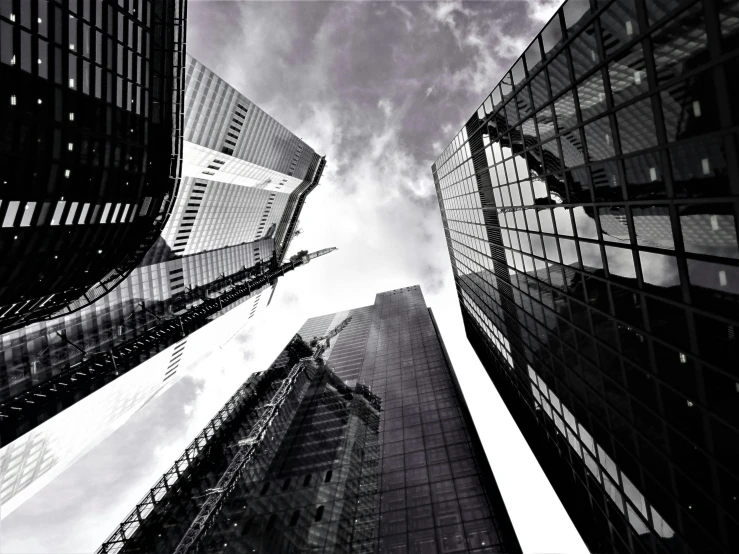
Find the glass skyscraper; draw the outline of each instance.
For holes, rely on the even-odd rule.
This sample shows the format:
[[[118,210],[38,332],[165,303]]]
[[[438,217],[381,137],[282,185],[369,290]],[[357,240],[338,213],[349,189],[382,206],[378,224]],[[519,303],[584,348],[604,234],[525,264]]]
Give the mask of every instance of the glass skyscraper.
[[[467,335],[587,545],[595,552],[674,553],[739,551],[739,337],[739,247],[737,243],[739,84],[739,6],[736,2],[651,0],[567,1],[445,149],[432,168]]]
[[[182,0],[133,0],[122,2],[3,0],[0,4],[0,146],[0,257],[0,332],[21,328],[30,323],[49,319],[62,310],[77,309],[95,302],[118,284],[135,268],[161,231],[178,187],[182,148],[182,104],[184,91],[186,3]]]
[[[449,552],[521,552],[516,538],[433,317],[418,285],[378,294],[373,305],[309,319],[268,370],[251,376],[98,551],[102,552],[311,552],[426,553]],[[348,324],[328,344],[321,357],[316,357],[316,340],[348,320]],[[185,536],[196,527],[202,530],[188,542]],[[205,518],[208,505],[215,507]]]
[[[257,278],[278,267],[283,261],[305,198],[319,183],[325,162],[313,149],[189,55],[185,72],[183,163],[180,188],[163,231],[138,266],[117,287],[91,305],[48,321],[38,322],[0,336],[0,501],[5,507],[0,516],[4,517],[41,484],[28,488],[44,475],[45,480],[71,463],[85,449],[100,440],[152,398],[164,391],[183,375],[189,360],[193,363],[215,347],[207,333],[190,333],[241,304],[250,304],[240,309],[249,323],[268,302],[277,280],[269,281],[236,300],[230,300],[214,313],[179,332],[157,334],[157,325],[177,320],[212,297],[228,296],[234,285]],[[98,396],[61,419],[67,423],[46,421],[93,393]],[[148,370],[109,390],[115,380],[149,360]],[[69,424],[96,417],[100,424],[76,435]],[[152,343],[129,356],[126,347],[145,337]]]

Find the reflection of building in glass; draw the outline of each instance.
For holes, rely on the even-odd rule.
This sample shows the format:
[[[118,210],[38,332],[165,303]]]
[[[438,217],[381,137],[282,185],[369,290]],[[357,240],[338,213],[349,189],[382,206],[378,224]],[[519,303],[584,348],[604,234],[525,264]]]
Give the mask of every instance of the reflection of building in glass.
[[[621,0],[606,2],[593,13],[589,3],[571,0],[562,7],[432,167],[468,336],[588,546],[599,552],[721,552],[739,549],[739,524],[734,503],[739,494],[737,465],[739,378],[735,367],[739,358],[739,252],[736,223],[739,189],[736,127],[739,113],[734,75],[739,71],[739,10],[728,3]]]
[[[276,284],[276,277],[225,303],[219,309],[175,333],[158,333],[157,326],[184,317],[209,299],[227,296],[236,285],[264,277],[282,264],[304,200],[320,180],[325,161],[297,137],[192,58],[186,58],[184,156],[180,191],[164,230],[139,265],[115,289],[91,305],[52,320],[35,323],[0,336],[0,447],[0,474],[9,477],[0,481],[0,500],[7,508],[11,499],[54,465],[32,456],[37,451],[29,451],[21,458],[11,442],[131,369],[161,353],[156,365],[166,369],[155,379],[146,379],[148,395],[131,383],[138,393],[119,389],[106,395],[137,398],[136,403],[126,402],[126,418],[184,374],[182,360],[199,354],[192,333],[240,304],[250,304],[241,310],[250,321],[269,300],[268,289]],[[79,440],[65,433],[63,438],[56,437],[60,424],[33,434],[58,447],[42,447],[55,460],[71,461],[79,451]],[[124,363],[117,358],[112,372],[96,368],[96,356],[109,364],[121,348],[155,334],[154,340]],[[80,434],[89,446],[113,430],[101,421],[94,432]],[[88,370],[105,375],[96,380],[77,373],[83,363]],[[23,468],[22,476],[2,472],[13,456],[13,467]],[[51,394],[47,389],[55,379],[61,383]],[[42,440],[28,438],[24,444]]]
[[[430,311],[418,286],[378,294],[374,305],[309,319],[267,372],[252,375],[104,545],[99,552],[366,552],[521,552]],[[323,336],[349,318],[349,323],[327,346],[322,359],[314,360],[310,337]],[[261,441],[252,442],[265,414],[269,414],[271,425]],[[229,470],[238,472],[232,481],[223,481]],[[239,453],[254,452],[242,462]]]
[[[142,3],[137,10],[103,2],[66,6],[37,2],[0,2],[0,80],[3,84],[0,112],[0,175],[2,191],[0,210],[0,332],[50,318],[60,310],[75,309],[95,301],[120,282],[138,264],[161,230],[178,186],[182,144],[181,104],[184,90],[185,6],[183,0],[164,0],[156,9],[152,3]]]

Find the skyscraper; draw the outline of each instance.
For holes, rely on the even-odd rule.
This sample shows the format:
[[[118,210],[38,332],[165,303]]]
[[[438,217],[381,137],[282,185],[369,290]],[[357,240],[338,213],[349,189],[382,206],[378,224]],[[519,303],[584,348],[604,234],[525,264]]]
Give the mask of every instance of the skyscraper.
[[[305,197],[318,185],[326,159],[193,58],[187,57],[183,162],[180,189],[165,228],[136,269],[112,291],[93,304],[52,320],[36,323],[0,336],[0,447],[0,501],[7,507],[0,516],[7,515],[22,497],[11,500],[37,480],[54,468],[58,472],[91,445],[182,376],[185,369],[216,346],[209,334],[195,332],[240,304],[250,303],[243,311],[248,322],[267,303],[278,276],[304,262],[284,260]],[[94,412],[101,423],[78,436],[62,423],[46,421],[104,386],[106,391],[62,420],[82,422]],[[154,357],[145,374],[108,390],[110,383]],[[46,422],[46,426],[25,439],[8,444]]]
[[[10,0],[0,3],[0,77],[2,96],[0,106],[0,176],[3,193],[0,205],[0,333],[50,318],[61,310],[89,305],[120,283],[141,260],[162,229],[177,188],[182,150],[182,104],[184,89],[185,0],[114,3],[105,2],[57,3]]]
[[[519,546],[432,315],[418,285],[378,294],[373,305],[309,319],[268,370],[251,376],[98,551],[103,552],[326,552],[520,552]]]
[[[626,0],[595,2],[569,0],[554,16],[441,155],[432,168],[467,335],[587,545],[596,552],[726,552],[739,550],[739,484],[738,349],[739,252],[736,222],[739,188],[739,159],[737,155],[739,16],[736,3],[708,0],[697,2]]]

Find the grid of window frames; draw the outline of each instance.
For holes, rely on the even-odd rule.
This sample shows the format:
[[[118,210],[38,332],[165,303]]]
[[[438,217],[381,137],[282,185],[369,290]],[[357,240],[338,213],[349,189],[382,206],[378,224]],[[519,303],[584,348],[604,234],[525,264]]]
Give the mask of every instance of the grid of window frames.
[[[737,242],[739,171],[737,152],[739,45],[739,8],[735,2],[649,0],[569,1],[557,12],[432,167],[462,307],[474,344],[482,341],[498,363],[488,368],[497,384],[509,379],[508,405],[525,402],[541,424],[532,432],[563,446],[557,459],[540,459],[543,466],[567,463],[601,519],[600,531],[587,530],[593,516],[574,520],[596,549],[638,552],[719,552],[739,549],[737,447],[739,443],[737,305],[739,289],[739,249]],[[560,425],[562,410],[552,412],[549,394],[573,415],[567,426]],[[563,499],[576,497],[571,485],[558,490]]]
[[[184,36],[184,6],[180,0],[169,0],[156,10],[151,0],[101,1],[6,0],[0,3],[0,68],[3,85],[0,113],[5,141],[0,167],[4,193],[0,199],[0,247],[4,260],[0,291],[0,327],[14,326],[51,315],[84,295],[82,305],[96,300],[107,289],[93,286],[103,278],[110,289],[136,264],[161,227],[160,207],[175,191],[176,175],[170,172],[171,163],[179,156],[180,130],[173,106],[178,100]],[[110,277],[111,269],[120,267],[122,276]]]
[[[242,477],[227,496],[202,541],[204,551],[235,552],[399,552],[521,552],[436,327],[418,285],[377,294],[374,305],[309,319],[298,333],[308,340],[325,334],[349,316],[353,318],[325,352],[326,363],[306,372],[311,384],[295,386],[277,422],[270,429],[268,445],[275,454],[246,465]],[[194,516],[191,496],[213,486],[225,465],[217,454],[196,473],[171,487],[171,499],[155,517],[149,516],[131,543],[153,552],[171,551]],[[230,459],[235,435],[217,439],[225,448],[212,444],[210,450]],[[290,345],[272,367],[287,367]],[[246,427],[255,416],[244,414],[236,424]]]

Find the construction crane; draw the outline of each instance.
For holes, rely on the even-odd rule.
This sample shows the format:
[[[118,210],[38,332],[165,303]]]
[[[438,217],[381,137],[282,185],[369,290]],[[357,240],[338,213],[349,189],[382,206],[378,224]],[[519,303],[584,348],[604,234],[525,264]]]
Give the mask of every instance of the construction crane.
[[[220,280],[230,283],[230,287],[207,294],[201,293],[197,295],[199,303],[164,319],[160,318],[132,338],[116,343],[104,350],[96,351],[87,351],[74,345],[78,350],[82,350],[83,360],[65,368],[52,377],[0,401],[0,447],[37,426],[73,403],[93,392],[102,385],[138,366],[142,357],[170,346],[205,325],[224,308],[249,296],[264,286],[276,283],[278,277],[337,249],[333,247],[310,253],[306,250],[300,251],[284,263],[257,275],[251,275],[248,270],[242,270],[237,274]]]
[[[174,554],[187,554],[200,538],[204,530],[211,526],[211,518],[219,509],[225,497],[235,485],[238,476],[254,456],[259,445],[265,438],[268,429],[277,416],[281,407],[292,390],[301,372],[309,365],[318,360],[326,349],[330,347],[330,339],[339,334],[353,320],[351,315],[323,336],[314,338],[310,345],[313,349],[313,355],[301,359],[293,366],[270,401],[264,406],[264,410],[246,438],[238,442],[239,450],[215,486],[206,491],[207,498],[174,552]]]
[[[311,340],[310,345],[313,348],[320,349],[320,354],[330,347],[330,339],[339,334],[351,321],[353,316],[349,316],[333,329],[326,334],[320,337],[315,337]]]

